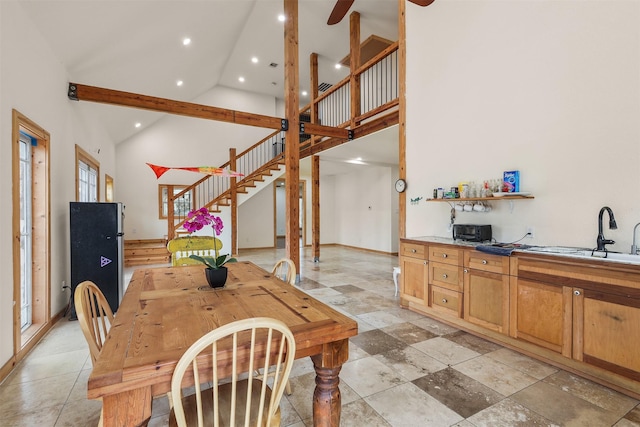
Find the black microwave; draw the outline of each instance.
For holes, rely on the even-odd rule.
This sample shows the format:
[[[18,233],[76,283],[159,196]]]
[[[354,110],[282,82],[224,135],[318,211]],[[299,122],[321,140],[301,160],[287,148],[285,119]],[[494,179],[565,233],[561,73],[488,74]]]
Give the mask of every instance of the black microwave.
[[[461,224],[454,224],[453,229],[453,240],[460,240],[476,242],[491,241],[492,237],[492,230],[491,225],[483,225]]]

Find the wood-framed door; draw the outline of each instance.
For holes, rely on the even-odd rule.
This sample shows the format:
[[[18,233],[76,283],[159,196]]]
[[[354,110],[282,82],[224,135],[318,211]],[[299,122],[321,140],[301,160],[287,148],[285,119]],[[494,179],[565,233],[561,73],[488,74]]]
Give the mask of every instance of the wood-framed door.
[[[13,221],[12,225],[13,243],[13,265],[14,303],[13,317],[14,327],[14,360],[19,361],[48,329],[51,323],[50,236],[50,166],[49,162],[50,136],[48,132],[19,112],[13,109],[12,120],[12,141]]]

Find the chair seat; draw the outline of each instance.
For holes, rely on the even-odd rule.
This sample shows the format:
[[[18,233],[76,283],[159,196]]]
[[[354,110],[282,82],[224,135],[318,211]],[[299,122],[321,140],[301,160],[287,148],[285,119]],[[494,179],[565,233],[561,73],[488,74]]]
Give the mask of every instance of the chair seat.
[[[236,421],[235,426],[230,426],[230,416],[232,389],[230,383],[220,385],[219,390],[221,404],[219,409],[220,417],[220,427],[230,427],[241,426],[245,424],[246,397],[248,384],[248,380],[244,380],[237,383],[236,400]],[[202,392],[204,420],[204,425],[209,426],[214,426],[213,389],[207,389]],[[196,395],[194,394],[182,398],[186,418],[188,426],[198,426],[197,415]],[[252,394],[251,403],[252,407],[250,413],[253,416],[257,415],[261,389],[262,385],[262,381],[254,378],[252,386]],[[281,419],[280,409],[278,408],[269,426],[279,426]],[[271,397],[271,389],[267,386],[265,397],[264,411],[267,411]],[[173,409],[170,413],[169,425],[172,427],[177,427]],[[253,418],[249,421],[251,426],[255,426],[256,422]],[[266,420],[264,416],[262,426],[267,427]]]

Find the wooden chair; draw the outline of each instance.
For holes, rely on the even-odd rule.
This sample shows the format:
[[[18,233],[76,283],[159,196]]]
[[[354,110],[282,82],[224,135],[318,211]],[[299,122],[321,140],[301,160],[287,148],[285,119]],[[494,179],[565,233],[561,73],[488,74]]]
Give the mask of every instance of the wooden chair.
[[[275,264],[272,270],[272,274],[282,280],[294,286],[296,282],[296,274],[297,274],[295,265],[292,260],[286,258],[282,258]]]
[[[77,286],[74,293],[74,303],[78,320],[81,328],[89,347],[92,363],[95,363],[104,343],[106,336],[113,321],[114,317],[113,313],[106,299],[101,291],[95,283],[88,281],[84,281]]]
[[[191,254],[202,256],[215,256],[216,245],[219,252],[223,245],[220,239],[210,236],[185,236],[173,239],[168,242],[167,248],[171,255],[172,266],[195,265],[201,265],[200,262],[189,258]]]
[[[106,299],[101,291],[95,283],[88,281],[84,281],[77,286],[74,293],[74,304],[78,321],[89,347],[92,362],[94,365],[101,350],[109,330],[114,320],[114,315]],[[98,427],[103,425],[102,410],[101,412]]]
[[[295,341],[292,333],[284,323],[278,320],[269,318],[251,318],[233,322],[213,330],[198,340],[186,351],[177,364],[173,374],[171,383],[172,409],[170,415],[170,426],[243,426],[280,426],[279,404],[292,367],[295,354]],[[272,364],[275,368],[272,388],[268,387],[266,382],[255,378],[254,372],[259,368],[267,370]],[[226,360],[225,366],[231,369],[231,377],[223,381],[219,376],[219,359]],[[200,385],[208,379],[201,378],[204,372],[210,372],[213,366],[213,387],[202,391]],[[195,384],[195,394],[183,396],[182,384],[189,385]],[[238,358],[238,348],[250,349],[249,360]],[[199,356],[208,346],[212,354],[207,361]],[[247,377],[241,380],[239,375],[245,373]]]

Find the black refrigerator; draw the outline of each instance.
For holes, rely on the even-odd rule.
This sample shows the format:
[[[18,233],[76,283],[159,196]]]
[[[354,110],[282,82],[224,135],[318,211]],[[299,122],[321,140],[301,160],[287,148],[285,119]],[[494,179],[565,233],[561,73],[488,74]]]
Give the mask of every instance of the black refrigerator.
[[[73,301],[73,295],[78,284],[86,280],[94,282],[101,290],[115,314],[123,295],[123,273],[124,235],[123,231],[124,209],[122,203],[78,202],[70,202],[71,285],[71,319],[77,318]]]

